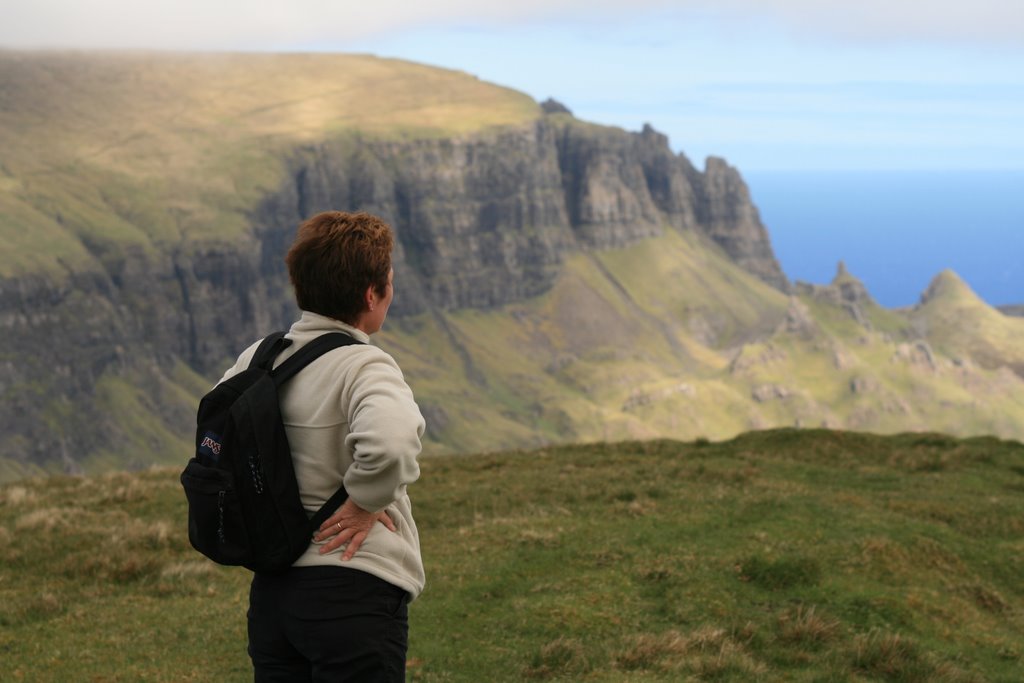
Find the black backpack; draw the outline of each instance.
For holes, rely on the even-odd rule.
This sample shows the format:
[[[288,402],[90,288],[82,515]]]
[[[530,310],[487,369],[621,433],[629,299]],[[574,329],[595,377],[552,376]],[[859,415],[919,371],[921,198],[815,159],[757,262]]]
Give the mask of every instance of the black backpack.
[[[314,339],[273,370],[274,359],[292,343],[279,331],[262,340],[248,368],[216,386],[201,400],[197,417],[196,450],[180,477],[187,498],[189,539],[194,548],[219,564],[244,566],[258,573],[276,573],[286,570],[307,548],[315,531],[348,497],[342,486],[311,519],[302,506],[289,446],[280,414],[278,393],[281,385],[322,354],[342,346],[360,343],[344,333],[329,333]]]

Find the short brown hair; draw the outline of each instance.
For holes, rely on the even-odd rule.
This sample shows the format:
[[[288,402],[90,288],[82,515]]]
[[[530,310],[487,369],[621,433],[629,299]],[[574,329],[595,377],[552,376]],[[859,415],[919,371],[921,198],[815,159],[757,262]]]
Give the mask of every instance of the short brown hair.
[[[364,294],[371,285],[377,293],[383,296],[387,288],[393,244],[392,230],[382,219],[364,212],[354,213],[331,211],[314,215],[299,226],[296,237],[285,258],[299,308],[353,324],[365,307]]]

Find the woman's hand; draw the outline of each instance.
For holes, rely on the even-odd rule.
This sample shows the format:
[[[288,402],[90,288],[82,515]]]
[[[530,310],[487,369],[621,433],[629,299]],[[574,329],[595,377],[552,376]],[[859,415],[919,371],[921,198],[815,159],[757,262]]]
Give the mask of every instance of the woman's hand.
[[[379,521],[392,532],[398,531],[386,511],[375,513],[364,510],[349,497],[340,508],[320,526],[319,530],[314,536],[314,541],[319,542],[330,537],[332,539],[320,548],[320,554],[328,553],[347,543],[348,544],[341,558],[342,562],[350,560],[358,550],[375,524]]]

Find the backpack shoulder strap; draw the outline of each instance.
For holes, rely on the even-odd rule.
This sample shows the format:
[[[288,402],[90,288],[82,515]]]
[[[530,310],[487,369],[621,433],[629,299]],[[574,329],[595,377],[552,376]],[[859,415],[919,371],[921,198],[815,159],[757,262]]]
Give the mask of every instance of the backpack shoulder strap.
[[[321,335],[301,348],[271,372],[271,376],[278,386],[292,377],[314,360],[334,349],[349,345],[362,344],[347,334],[338,332]]]
[[[248,367],[251,368],[262,368],[266,370],[270,370],[274,359],[286,348],[291,345],[292,341],[284,337],[285,331],[278,331],[269,335],[262,340],[252,358]]]

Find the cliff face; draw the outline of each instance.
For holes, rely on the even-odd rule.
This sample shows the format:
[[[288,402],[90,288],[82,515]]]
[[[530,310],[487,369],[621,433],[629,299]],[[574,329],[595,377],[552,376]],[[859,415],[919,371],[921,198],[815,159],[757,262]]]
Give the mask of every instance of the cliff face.
[[[194,425],[194,395],[208,386],[207,377],[215,377],[254,329],[268,329],[289,314],[280,292],[270,294],[261,281],[258,266],[259,244],[252,240],[248,245],[200,246],[159,258],[144,254],[128,254],[117,272],[101,271],[74,274],[62,279],[35,277],[0,280],[0,391],[5,405],[0,414],[0,458],[26,474],[56,466],[74,473],[89,459],[128,456],[122,465],[143,466],[158,460],[180,441],[189,442]]]
[[[659,234],[668,227],[704,233],[742,267],[783,291],[789,286],[772,252],[769,238],[739,174],[722,160],[710,159],[706,174],[696,170],[684,156],[671,153],[667,139],[647,126],[641,134],[590,125],[561,115],[544,118],[530,127],[466,139],[428,140],[405,143],[348,140],[309,147],[294,157],[288,183],[265,201],[252,218],[266,254],[275,257],[264,264],[264,278],[281,273],[276,257],[284,251],[298,221],[317,211],[340,207],[365,210],[383,216],[397,231],[395,268],[405,290],[394,306],[396,315],[416,314],[428,309],[487,308],[535,296],[549,287],[566,252],[619,247]]]
[[[788,287],[739,174],[720,160],[710,160],[704,174],[669,149],[667,139],[647,126],[640,134],[586,124],[559,113],[522,126],[470,136],[402,141],[352,137],[304,146],[284,161],[286,181],[249,211],[252,234],[243,240],[184,242],[168,250],[95,253],[98,268],[62,278],[22,277],[0,281],[0,323],[2,327],[0,385],[7,406],[0,420],[4,435],[0,456],[26,467],[77,469],[81,464],[128,443],[140,463],[153,461],[146,453],[168,448],[166,433],[187,444],[193,427],[191,398],[243,347],[265,331],[287,325],[295,311],[281,259],[299,221],[317,211],[328,209],[366,210],[384,216],[396,229],[395,270],[401,286],[392,314],[398,318],[431,310],[485,309],[533,297],[549,289],[568,253],[624,246],[671,229],[703,233],[743,267],[778,288]],[[141,405],[156,421],[124,416]]]
[[[403,290],[394,307],[395,315],[421,312],[429,308],[488,307],[541,293],[550,284],[562,252],[573,244],[560,189],[559,169],[551,131],[541,126],[525,130],[512,130],[487,138],[428,140],[400,143],[348,139],[303,150],[291,160],[290,180],[254,213],[253,225],[263,240],[264,253],[274,255],[264,275],[281,273],[280,259],[301,220],[318,211],[340,208],[365,210],[383,217],[396,229],[395,269]]]
[[[751,200],[748,188],[737,170],[729,166],[723,159],[709,157],[704,175],[691,174],[691,180],[696,190],[696,217],[701,229],[729,255],[737,264],[782,291],[788,290],[788,283],[775,257],[756,208]]]

